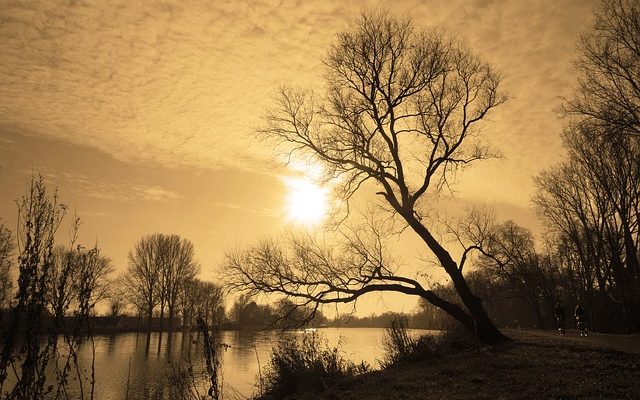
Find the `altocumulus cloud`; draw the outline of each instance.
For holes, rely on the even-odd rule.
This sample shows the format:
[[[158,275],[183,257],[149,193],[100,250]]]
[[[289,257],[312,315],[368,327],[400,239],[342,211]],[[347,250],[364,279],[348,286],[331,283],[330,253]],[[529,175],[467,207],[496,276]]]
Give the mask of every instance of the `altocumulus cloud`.
[[[90,198],[125,202],[132,201],[177,202],[185,199],[185,197],[175,192],[158,185],[146,185],[130,182],[125,179],[116,183],[97,180],[92,179],[85,175],[74,173],[60,173],[52,171],[44,171],[42,174],[47,180],[55,182],[63,182],[69,189],[79,194]],[[25,175],[30,175],[33,171],[23,171]]]
[[[1,2],[0,7],[0,54],[0,122],[35,134],[52,136],[73,143],[93,146],[123,161],[153,161],[172,166],[216,167],[221,166],[249,166],[261,152],[253,147],[250,135],[276,87],[291,77],[289,71],[298,71],[304,82],[320,63],[320,53],[307,57],[302,47],[308,47],[308,39],[314,36],[313,19],[303,26],[286,16],[294,5],[277,7],[273,4],[222,2],[142,2],[116,1],[102,2],[35,1],[31,2]]]
[[[573,81],[571,62],[577,35],[588,26],[593,1],[572,0],[525,2],[519,0],[383,1],[354,2],[314,1],[190,1],[136,2],[121,0],[94,2],[44,0],[25,2],[2,1],[0,12],[0,124],[74,143],[92,146],[124,162],[155,162],[167,166],[207,168],[230,167],[257,169],[270,154],[251,135],[280,84],[291,82],[304,86],[321,87],[322,60],[334,36],[364,9],[384,9],[412,16],[419,26],[440,25],[455,33],[504,74],[504,84],[513,99],[491,117],[495,122],[487,131],[489,141],[501,149],[507,160],[470,175],[474,181],[483,181],[483,185],[462,185],[473,196],[482,197],[482,193],[502,186],[511,188],[503,194],[513,203],[526,204],[530,189],[530,176],[562,155],[558,135],[561,125],[551,110],[559,104],[559,95],[569,95]]]

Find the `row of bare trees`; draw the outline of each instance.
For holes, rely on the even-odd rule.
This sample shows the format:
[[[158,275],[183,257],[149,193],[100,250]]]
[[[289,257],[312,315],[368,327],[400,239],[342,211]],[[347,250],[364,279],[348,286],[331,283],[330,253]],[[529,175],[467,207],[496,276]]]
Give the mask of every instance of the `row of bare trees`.
[[[582,298],[589,305],[593,324],[600,329],[630,332],[640,330],[640,170],[640,4],[629,0],[612,0],[599,4],[593,30],[580,38],[578,49],[580,56],[576,64],[579,74],[579,84],[574,97],[566,101],[563,111],[571,117],[563,136],[568,160],[545,171],[536,180],[538,191],[534,201],[541,217],[547,224],[558,263],[567,274],[571,296]]]
[[[159,329],[163,330],[164,318],[168,316],[168,330],[173,332],[175,318],[181,313],[184,325],[191,325],[199,315],[211,326],[219,325],[221,321],[221,313],[224,314],[222,289],[217,285],[199,280],[196,276],[200,270],[199,264],[195,261],[194,246],[190,241],[177,235],[151,234],[140,239],[128,256],[129,266],[123,278],[127,301],[134,305],[138,312],[147,316],[147,329],[151,331],[154,312],[158,312],[160,319]]]
[[[640,10],[638,2],[624,0],[602,1],[596,10],[594,28],[579,39],[577,67],[579,83],[574,97],[566,100],[562,111],[568,121],[563,137],[567,159],[543,171],[535,180],[537,190],[533,201],[539,216],[546,226],[544,245],[536,246],[531,232],[510,222],[491,228],[491,233],[482,235],[491,224],[473,223],[463,229],[467,234],[475,232],[476,242],[483,247],[479,270],[472,273],[469,279],[477,294],[483,298],[494,319],[504,325],[522,324],[543,327],[552,321],[551,310],[555,301],[571,307],[580,301],[587,310],[591,329],[614,332],[640,332]]]
[[[42,313],[53,319],[60,329],[65,316],[73,315],[83,306],[93,315],[99,302],[109,301],[113,317],[122,313],[128,305],[132,305],[139,311],[151,317],[158,310],[161,322],[168,315],[168,329],[173,330],[175,317],[180,313],[185,323],[194,324],[196,317],[202,316],[206,322],[219,324],[224,315],[222,287],[213,283],[199,280],[196,276],[201,268],[194,258],[194,247],[191,242],[176,235],[153,234],[142,238],[129,254],[129,268],[123,276],[116,279],[112,277],[114,270],[110,259],[103,255],[97,245],[88,248],[77,243],[77,235],[80,223],[78,217],[72,223],[70,239],[66,245],[55,244],[54,237],[66,212],[66,206],[59,203],[55,193],[47,198],[47,189],[42,176],[32,178],[27,194],[19,203],[19,232],[12,233],[0,219],[0,310],[12,310],[18,307],[17,298],[28,289],[36,290],[42,301]],[[37,262],[24,257],[36,258],[38,253],[45,265],[40,272]],[[33,230],[37,231],[38,239],[33,239]],[[46,241],[41,237],[47,233]]]

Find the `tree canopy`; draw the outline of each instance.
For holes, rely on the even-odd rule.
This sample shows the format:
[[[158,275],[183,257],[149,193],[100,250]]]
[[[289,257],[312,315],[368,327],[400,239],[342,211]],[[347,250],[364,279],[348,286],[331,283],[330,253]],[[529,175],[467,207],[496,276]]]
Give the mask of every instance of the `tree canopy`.
[[[446,301],[414,279],[398,275],[382,256],[379,232],[347,235],[339,255],[324,251],[310,240],[286,242],[286,250],[266,242],[228,257],[225,267],[234,286],[265,292],[279,292],[306,302],[322,303],[351,301],[370,291],[392,291],[421,296],[453,316],[484,340],[491,341],[503,339],[483,310],[480,300],[471,292],[457,263],[434,235],[434,228],[420,212],[430,205],[425,199],[426,192],[438,193],[448,186],[458,169],[495,155],[479,135],[483,119],[507,99],[500,89],[500,75],[462,43],[439,31],[417,29],[409,18],[398,18],[382,13],[365,13],[348,29],[338,34],[324,61],[326,69],[325,90],[320,93],[284,87],[275,106],[267,115],[265,125],[260,131],[261,136],[281,145],[291,157],[297,157],[322,166],[349,208],[349,201],[356,192],[373,190],[386,210],[398,217],[419,236],[452,280],[462,304]]]

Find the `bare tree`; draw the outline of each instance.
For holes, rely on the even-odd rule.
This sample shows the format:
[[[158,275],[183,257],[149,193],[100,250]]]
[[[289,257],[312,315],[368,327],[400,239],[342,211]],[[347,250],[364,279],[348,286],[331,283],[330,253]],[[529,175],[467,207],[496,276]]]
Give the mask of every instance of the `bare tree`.
[[[535,317],[537,328],[545,328],[543,308],[552,308],[551,290],[547,285],[546,273],[540,255],[536,252],[533,234],[529,230],[518,225],[511,221],[507,221],[494,227],[481,256],[480,265],[488,270],[490,276],[504,288],[506,297],[519,298],[526,304]]]
[[[47,292],[46,294],[49,308],[54,317],[56,328],[59,329],[63,327],[63,320],[66,313],[74,300],[77,301],[78,297],[75,290],[79,278],[78,273],[78,258],[76,253],[77,249],[77,235],[80,223],[80,219],[76,217],[73,222],[70,234],[70,240],[68,245],[57,245],[53,251],[53,260],[52,267],[50,271],[50,278],[47,282]]]
[[[601,308],[601,312],[591,315],[590,322],[596,326],[596,318],[607,325],[611,325],[612,310],[619,309],[621,313],[616,319],[623,321],[625,331],[635,330],[634,304],[639,304],[638,288],[640,241],[640,149],[636,140],[628,135],[609,135],[600,133],[603,127],[583,122],[570,125],[564,135],[565,145],[570,159],[542,173],[536,180],[538,191],[534,199],[540,215],[546,222],[570,273],[576,283],[573,296],[585,300],[591,313],[595,307]],[[612,298],[616,304],[607,304]]]
[[[10,305],[13,285],[11,272],[12,266],[12,258],[15,247],[12,237],[11,231],[5,227],[4,222],[0,220],[0,310],[1,310]]]
[[[164,285],[163,290],[167,305],[169,316],[169,332],[173,331],[173,322],[177,309],[181,291],[188,281],[193,280],[198,273],[200,268],[198,264],[195,260],[194,246],[189,240],[181,238],[177,235],[163,236],[158,244],[160,247],[159,253],[160,257],[162,281]]]
[[[195,319],[194,315],[196,307],[198,288],[197,279],[192,279],[185,282],[184,286],[181,288],[179,296],[179,307],[182,315],[182,319],[183,325],[190,327],[194,323]]]
[[[123,275],[121,275],[112,280],[111,284],[108,286],[107,297],[109,308],[110,315],[113,317],[119,316],[125,311],[129,304],[126,287],[126,282]]]
[[[65,246],[59,245],[54,248],[51,272],[51,278],[48,282],[47,294],[46,292],[48,305],[58,325],[61,326],[66,311],[70,308],[72,303],[77,296],[75,296],[74,289],[78,278],[77,269],[77,262],[73,242],[70,249]]]
[[[200,318],[204,321],[211,327],[215,327],[220,325],[224,317],[224,300],[222,287],[211,282],[203,281],[193,277],[180,286],[179,300],[178,304],[182,312],[183,322],[186,326],[192,326],[194,322]]]
[[[0,392],[10,369],[16,369],[15,361],[20,360],[19,378],[12,389],[9,398],[28,398],[39,399],[44,398],[49,389],[45,385],[46,378],[44,374],[49,360],[49,347],[42,348],[42,323],[47,303],[46,294],[52,268],[53,260],[54,237],[64,216],[66,207],[58,201],[57,194],[49,195],[43,177],[32,177],[27,192],[18,202],[18,217],[17,246],[19,254],[18,261],[18,284],[15,305],[12,318],[3,328],[2,343],[2,351],[0,355]],[[23,323],[24,333],[20,346],[17,345],[17,335]]]
[[[575,97],[566,102],[564,111],[594,125],[607,127],[600,133],[629,135],[640,137],[640,6],[636,0],[602,0],[595,10],[595,22],[592,30],[581,37],[578,48],[580,56],[576,64],[579,74],[579,82]]]
[[[257,269],[248,270],[240,265],[234,272],[245,274],[247,287],[266,292],[278,292],[319,302],[347,302],[371,291],[394,291],[421,296],[453,316],[484,341],[491,342],[504,339],[488,317],[478,297],[472,293],[457,262],[434,235],[434,227],[424,216],[430,205],[425,199],[427,193],[439,192],[448,187],[456,172],[475,161],[494,156],[487,145],[478,138],[481,123],[491,110],[503,103],[507,98],[499,91],[500,75],[462,44],[439,32],[416,29],[409,19],[397,19],[385,14],[364,14],[350,29],[339,34],[326,59],[326,92],[319,94],[286,88],[281,91],[276,108],[267,114],[267,123],[260,134],[281,144],[292,157],[300,157],[323,166],[329,179],[334,177],[340,193],[348,201],[355,192],[371,189],[390,212],[400,217],[421,239],[451,279],[463,305],[458,305],[441,298],[415,280],[391,273],[379,259],[365,259],[357,246],[351,250],[353,260],[333,260],[312,243],[291,243],[295,258],[290,260],[275,243],[265,243],[249,250],[248,254],[265,258],[266,269],[288,279],[289,289],[275,284]],[[302,262],[302,256],[311,258],[321,266],[322,273],[307,275],[309,269],[298,263],[293,266],[288,262]],[[324,289],[310,295],[305,289],[328,283]],[[240,260],[249,261],[247,254],[230,257],[230,264]],[[295,255],[295,251],[310,246],[303,254]]]
[[[97,304],[108,297],[110,283],[109,278],[114,269],[109,258],[102,255],[97,243],[93,248],[87,249],[79,246],[76,251],[78,278],[75,283],[74,290],[76,296],[79,302],[84,298],[89,310],[92,312]]]
[[[136,245],[134,251],[129,254],[129,270],[124,279],[131,291],[131,302],[143,308],[148,316],[150,329],[153,310],[156,306],[160,306],[161,328],[166,306],[169,317],[169,330],[173,331],[173,322],[179,303],[181,292],[189,281],[193,280],[199,271],[199,265],[194,259],[194,248],[191,242],[176,235],[152,234],[141,239]]]
[[[129,252],[129,266],[124,278],[131,297],[130,301],[136,305],[140,311],[145,312],[148,318],[147,325],[148,332],[151,328],[153,314],[153,310],[158,303],[158,283],[160,276],[160,271],[158,261],[158,248],[156,244],[160,236],[159,234],[152,234],[144,237],[137,242],[133,250]]]
[[[218,327],[224,320],[224,299],[222,287],[211,282],[202,281],[202,289],[204,294],[201,314],[207,325],[213,328]]]

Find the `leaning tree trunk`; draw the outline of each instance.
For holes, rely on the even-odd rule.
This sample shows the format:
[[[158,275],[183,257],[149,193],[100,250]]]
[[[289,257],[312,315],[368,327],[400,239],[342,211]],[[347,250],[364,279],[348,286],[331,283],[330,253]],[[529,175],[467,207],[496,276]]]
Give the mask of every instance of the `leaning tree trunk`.
[[[487,343],[495,343],[503,341],[507,339],[496,327],[487,314],[482,305],[481,299],[473,294],[457,264],[450,255],[421,223],[417,220],[413,214],[405,215],[402,215],[413,229],[421,238],[438,259],[442,266],[450,277],[455,288],[461,300],[473,319],[473,324],[472,331],[476,336],[480,340]],[[448,309],[443,308],[442,309],[461,322],[468,328],[470,327],[457,315],[451,314]],[[441,307],[437,304],[431,303],[436,306]]]

